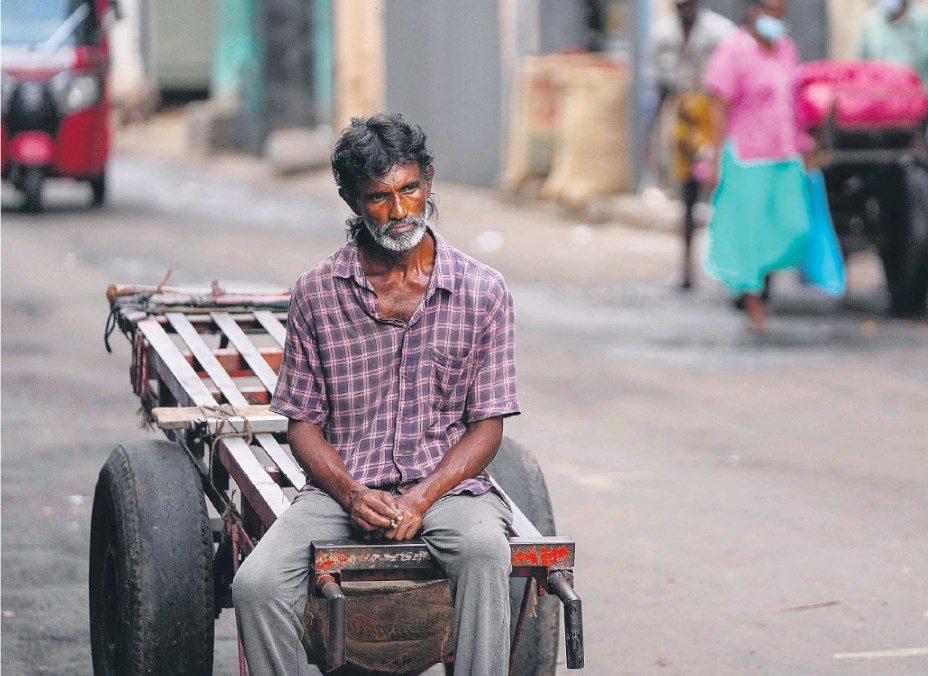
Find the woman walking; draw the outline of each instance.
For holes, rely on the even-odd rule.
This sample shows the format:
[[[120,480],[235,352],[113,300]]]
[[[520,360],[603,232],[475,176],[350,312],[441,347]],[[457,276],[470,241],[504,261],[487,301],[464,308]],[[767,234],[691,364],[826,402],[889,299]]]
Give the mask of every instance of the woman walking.
[[[768,312],[762,297],[765,277],[773,271],[802,265],[810,223],[804,187],[804,169],[802,153],[811,150],[814,142],[799,128],[796,111],[796,84],[799,55],[783,21],[788,0],[748,0],[746,24],[718,46],[706,70],[705,87],[714,97],[714,139],[711,163],[717,170],[718,184],[714,198],[714,214],[708,228],[708,245],[705,263],[707,273],[725,284],[734,294],[741,296],[752,329],[758,332],[765,331]]]

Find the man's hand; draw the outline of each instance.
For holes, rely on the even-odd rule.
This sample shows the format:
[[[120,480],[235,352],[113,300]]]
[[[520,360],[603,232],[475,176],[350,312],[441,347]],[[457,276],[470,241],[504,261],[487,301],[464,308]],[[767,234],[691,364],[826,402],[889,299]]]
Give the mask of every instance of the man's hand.
[[[349,493],[350,516],[353,523],[360,529],[366,532],[382,531],[395,528],[400,525],[403,518],[397,503],[390,493],[362,486],[358,486]]]
[[[422,518],[428,508],[464,480],[476,476],[485,469],[495,455],[502,441],[503,417],[493,417],[470,423],[462,436],[444,455],[432,473],[417,483],[408,493],[395,497],[401,520],[384,533],[385,538],[397,541],[410,540],[418,535],[422,527]]]
[[[410,494],[396,497],[395,502],[399,511],[400,518],[396,526],[387,531],[384,535],[387,539],[398,541],[411,540],[419,534],[422,526],[422,518],[429,505],[423,499]]]

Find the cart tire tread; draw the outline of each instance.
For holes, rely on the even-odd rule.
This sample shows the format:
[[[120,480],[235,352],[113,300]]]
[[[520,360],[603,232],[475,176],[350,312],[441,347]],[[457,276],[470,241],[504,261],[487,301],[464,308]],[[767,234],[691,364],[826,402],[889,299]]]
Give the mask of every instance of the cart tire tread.
[[[178,445],[159,439],[123,444],[113,451],[100,473],[95,493],[91,529],[90,568],[90,609],[92,654],[95,674],[199,674],[212,672],[214,620],[212,574],[212,536],[198,475],[185,451]]]
[[[496,456],[488,469],[490,473],[507,494],[540,531],[543,536],[555,536],[555,523],[548,489],[541,469],[533,454],[521,445],[505,437]],[[517,676],[549,676],[555,673],[560,625],[560,601],[552,595],[539,596],[536,611],[537,617],[526,620],[513,673]],[[513,578],[510,583],[511,633],[514,632],[525,588],[525,579]]]

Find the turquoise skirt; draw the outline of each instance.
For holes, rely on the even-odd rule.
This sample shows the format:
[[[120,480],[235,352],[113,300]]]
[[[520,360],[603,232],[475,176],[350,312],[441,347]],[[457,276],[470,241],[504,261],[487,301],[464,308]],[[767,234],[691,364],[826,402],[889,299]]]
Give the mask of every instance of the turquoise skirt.
[[[734,293],[753,293],[762,291],[765,276],[772,271],[801,267],[805,259],[810,222],[809,211],[804,187],[805,175],[803,164],[799,158],[783,160],[740,161],[731,144],[726,144],[722,154],[719,183],[713,199],[714,214],[708,226],[708,240],[704,265],[708,275],[722,282]]]

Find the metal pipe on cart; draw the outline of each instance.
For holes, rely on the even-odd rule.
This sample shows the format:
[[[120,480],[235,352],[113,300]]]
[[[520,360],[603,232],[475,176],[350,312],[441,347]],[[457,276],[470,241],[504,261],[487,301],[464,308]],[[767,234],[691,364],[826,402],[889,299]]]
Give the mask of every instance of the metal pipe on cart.
[[[347,662],[346,647],[347,621],[347,604],[346,599],[339,585],[331,575],[320,575],[316,582],[316,587],[322,595],[328,601],[329,617],[329,631],[327,647],[327,669],[331,670],[342,666]]]
[[[584,665],[584,655],[581,600],[574,590],[564,571],[557,570],[551,572],[548,577],[548,588],[562,601],[564,608],[565,644],[568,669],[581,669]]]

